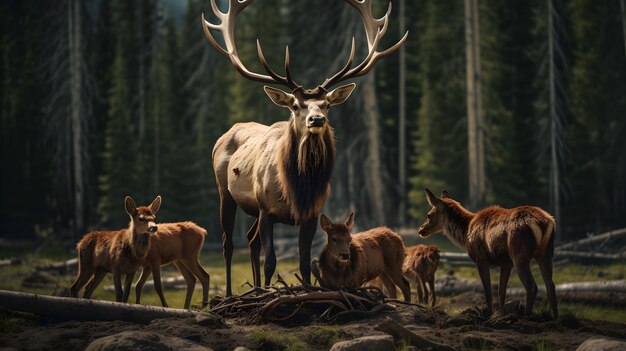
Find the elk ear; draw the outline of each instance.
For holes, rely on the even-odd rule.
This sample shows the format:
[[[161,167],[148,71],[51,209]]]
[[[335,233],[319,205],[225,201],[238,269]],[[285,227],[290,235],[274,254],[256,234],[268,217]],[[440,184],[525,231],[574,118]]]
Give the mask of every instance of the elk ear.
[[[320,225],[323,230],[328,233],[331,231],[332,231],[332,227],[333,223],[332,222],[326,215],[322,214],[320,218]]]
[[[354,223],[354,212],[351,212],[345,223],[346,226],[350,229],[351,229]]]
[[[434,207],[437,207],[441,206],[442,202],[441,199],[440,199],[433,194],[428,188],[424,188],[426,195],[427,200],[430,205]]]
[[[125,209],[128,214],[132,216],[136,214],[137,211],[136,208],[137,207],[135,202],[130,196],[126,196],[124,204],[125,205]]]
[[[264,86],[263,88],[266,93],[273,102],[277,105],[283,107],[291,108],[296,98],[291,94],[285,92],[279,89],[268,86]]]
[[[356,86],[355,82],[350,84],[346,85],[336,88],[326,95],[326,99],[330,106],[338,105],[344,102],[349,97]]]
[[[441,196],[439,197],[444,198],[451,198],[451,197],[448,191],[444,189],[441,192]]]
[[[160,208],[162,200],[161,196],[160,195],[155,198],[155,199],[149,206],[153,215],[155,215],[158,211]]]

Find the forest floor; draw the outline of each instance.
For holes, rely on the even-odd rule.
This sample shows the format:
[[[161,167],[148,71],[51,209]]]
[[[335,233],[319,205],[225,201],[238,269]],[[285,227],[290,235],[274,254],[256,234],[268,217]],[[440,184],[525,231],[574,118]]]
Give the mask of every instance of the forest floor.
[[[185,339],[218,350],[230,350],[238,346],[267,350],[307,350],[328,349],[337,341],[383,333],[374,329],[384,318],[390,317],[420,336],[459,349],[480,349],[573,350],[586,339],[594,337],[606,337],[626,340],[626,309],[624,296],[601,296],[595,303],[593,294],[583,299],[560,298],[559,307],[561,316],[558,322],[552,322],[545,299],[539,297],[533,316],[525,319],[519,317],[519,296],[507,297],[509,303],[492,318],[484,318],[479,308],[484,300],[483,293],[469,292],[454,296],[439,296],[436,309],[393,303],[395,310],[383,313],[374,318],[333,325],[317,324],[293,327],[286,327],[274,324],[246,325],[246,320],[228,319],[224,325],[210,327],[198,325],[193,318],[177,321],[161,319],[146,325],[121,322],[75,321],[57,322],[43,320],[37,316],[0,310],[0,349],[7,347],[29,350],[49,349],[82,350],[92,341],[100,337],[126,331],[152,331]],[[74,275],[42,277],[41,284],[24,284],[24,278],[30,274],[35,266],[71,258],[65,248],[52,246],[35,255],[26,250],[0,251],[0,258],[19,257],[22,263],[16,265],[0,267],[0,289],[59,296],[66,296]],[[562,282],[624,279],[625,264],[596,266],[568,263],[555,266],[555,279],[557,284]],[[211,275],[211,296],[224,293],[224,271],[221,253],[202,252],[202,263]],[[234,293],[239,294],[249,289],[245,285],[250,267],[246,252],[242,250],[235,255],[233,267]],[[289,283],[296,284],[297,263],[293,261],[280,261],[276,270]],[[458,276],[472,278],[478,276],[471,267],[442,266],[437,274],[453,273]],[[165,293],[171,307],[182,307],[185,291],[180,289],[168,289]],[[114,301],[114,293],[103,288],[112,282],[108,276],[94,294],[95,299]],[[146,287],[141,299],[144,304],[159,305],[158,297],[151,288]],[[179,275],[174,269],[164,267],[164,277]],[[518,278],[513,275],[508,286],[521,286]],[[398,340],[397,349],[406,348],[407,344]],[[492,281],[497,282],[497,271],[493,270]],[[539,274],[535,274],[538,285],[543,284]],[[196,290],[194,300],[199,299],[200,291]]]

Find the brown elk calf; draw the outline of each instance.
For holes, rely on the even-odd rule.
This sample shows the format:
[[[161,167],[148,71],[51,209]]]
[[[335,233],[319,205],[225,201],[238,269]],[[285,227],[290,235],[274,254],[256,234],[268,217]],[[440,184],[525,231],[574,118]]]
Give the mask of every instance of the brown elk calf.
[[[90,298],[93,292],[107,273],[112,271],[116,295],[116,300],[120,302],[128,300],[129,292],[136,270],[140,267],[150,248],[151,235],[158,230],[154,220],[161,203],[160,195],[148,206],[137,207],[133,199],[127,195],[125,199],[125,209],[131,219],[129,228],[116,231],[95,231],[87,234],[77,243],[78,259],[78,275],[70,290],[72,297],[77,297],[80,290],[88,283],[85,289],[83,297]],[[121,278],[125,274],[125,287],[122,291]]]
[[[504,305],[507,284],[513,266],[517,271],[518,275],[527,293],[525,311],[526,316],[531,313],[537,293],[537,286],[530,270],[530,261],[534,258],[538,264],[543,278],[554,317],[558,317],[557,301],[553,279],[552,259],[554,254],[554,242],[555,222],[552,216],[540,208],[531,206],[523,206],[509,209],[493,206],[474,213],[467,210],[456,201],[451,199],[447,191],[442,191],[441,198],[436,197],[430,190],[425,189],[427,200],[432,207],[419,231],[420,236],[425,237],[441,231],[456,245],[465,250],[476,264],[484,288],[489,314],[494,310],[489,267],[500,266],[499,300],[500,306]]]
[[[396,285],[400,288],[406,301],[410,301],[410,286],[402,274],[402,266],[404,259],[404,246],[400,236],[387,227],[380,227],[356,234],[351,236],[351,229],[354,222],[354,214],[352,212],[344,224],[333,224],[329,218],[321,214],[320,225],[327,235],[327,242],[320,255],[318,265],[320,276],[320,283],[331,289],[354,288],[360,286],[364,283],[380,276],[388,290],[391,298],[396,298]]]
[[[187,284],[187,290],[184,308],[189,309],[191,300],[197,279],[201,282],[203,289],[203,305],[208,304],[208,295],[210,276],[199,263],[199,255],[205,241],[206,230],[191,222],[179,222],[177,223],[167,223],[159,224],[157,233],[152,234],[150,248],[144,260],[142,273],[136,285],[136,303],[139,304],[143,287],[151,273],[154,277],[154,286],[163,306],[169,307],[163,294],[160,273],[160,266],[172,263],[177,267]]]
[[[429,299],[429,292],[425,284],[428,283],[432,300],[431,305],[434,307],[436,303],[436,296],[434,287],[435,275],[440,259],[440,252],[438,247],[433,245],[423,245],[421,244],[405,248],[405,258],[403,268],[404,277],[415,280],[417,288],[418,298],[419,303],[428,303]]]

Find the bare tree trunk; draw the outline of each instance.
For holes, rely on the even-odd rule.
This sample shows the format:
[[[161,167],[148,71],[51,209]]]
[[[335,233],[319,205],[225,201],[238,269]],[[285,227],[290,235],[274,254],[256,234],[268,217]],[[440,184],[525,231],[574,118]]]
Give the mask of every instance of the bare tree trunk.
[[[382,177],[382,170],[380,157],[379,132],[378,118],[379,114],[375,89],[375,76],[374,72],[370,72],[364,79],[362,83],[363,112],[365,116],[365,124],[367,131],[368,154],[366,162],[366,179],[369,189],[370,204],[372,209],[372,222],[382,225],[385,221],[384,205],[385,199],[383,192]]]
[[[82,42],[81,5],[80,0],[68,0],[68,35],[70,63],[70,86],[72,139],[73,161],[74,193],[74,221],[73,230],[74,238],[79,238],[84,231],[84,190],[83,167],[83,140],[82,115],[84,111],[81,97],[82,89],[82,72],[83,68],[82,63],[82,51],[81,40]]]
[[[469,175],[469,187],[470,207],[476,209],[483,205],[485,194],[485,183],[483,135],[483,115],[481,98],[479,33],[478,0],[465,0],[465,28],[466,50],[466,63],[468,131]]]
[[[138,80],[139,88],[138,86],[139,109],[138,113],[139,117],[139,139],[143,140],[145,133],[145,82],[146,78],[145,71],[145,56],[144,49],[145,51],[144,32],[144,16],[143,0],[139,0],[137,4],[138,31],[139,41],[139,69],[138,73],[139,75]]]
[[[399,192],[398,225],[402,226],[405,220],[406,204],[406,134],[405,136],[406,128],[406,55],[406,49],[404,45],[400,48],[399,66],[399,133],[399,162],[398,166],[400,191]],[[401,37],[406,32],[405,14],[405,0],[400,0],[399,5],[399,33]]]
[[[554,35],[553,12],[553,5],[552,0],[548,0],[548,30],[549,52],[549,82],[550,116],[551,156],[551,177],[550,181],[551,189],[550,193],[551,195],[552,211],[556,220],[556,241],[563,241],[564,237],[561,228],[560,184],[559,169],[557,153],[557,120],[558,118],[556,106],[555,64],[554,49]]]
[[[620,0],[621,15],[623,30],[624,49],[625,59],[626,57],[626,9],[625,0]]]

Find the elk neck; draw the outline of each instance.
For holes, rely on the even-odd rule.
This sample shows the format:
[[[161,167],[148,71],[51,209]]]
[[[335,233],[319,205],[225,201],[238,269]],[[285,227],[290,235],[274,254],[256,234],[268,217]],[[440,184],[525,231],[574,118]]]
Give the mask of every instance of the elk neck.
[[[142,233],[137,231],[132,221],[131,221],[128,229],[129,245],[134,256],[139,259],[143,259],[147,255],[150,245],[150,240],[142,240]]]
[[[469,225],[475,214],[469,211],[457,203],[453,202],[446,209],[447,213],[445,222],[443,228],[443,233],[458,247],[466,250],[467,241],[467,237],[469,230]]]
[[[289,204],[291,212],[296,222],[302,222],[315,217],[325,202],[329,191],[329,185],[336,156],[334,133],[328,125],[320,134],[300,133],[290,123],[278,149],[278,179],[283,199]]]

